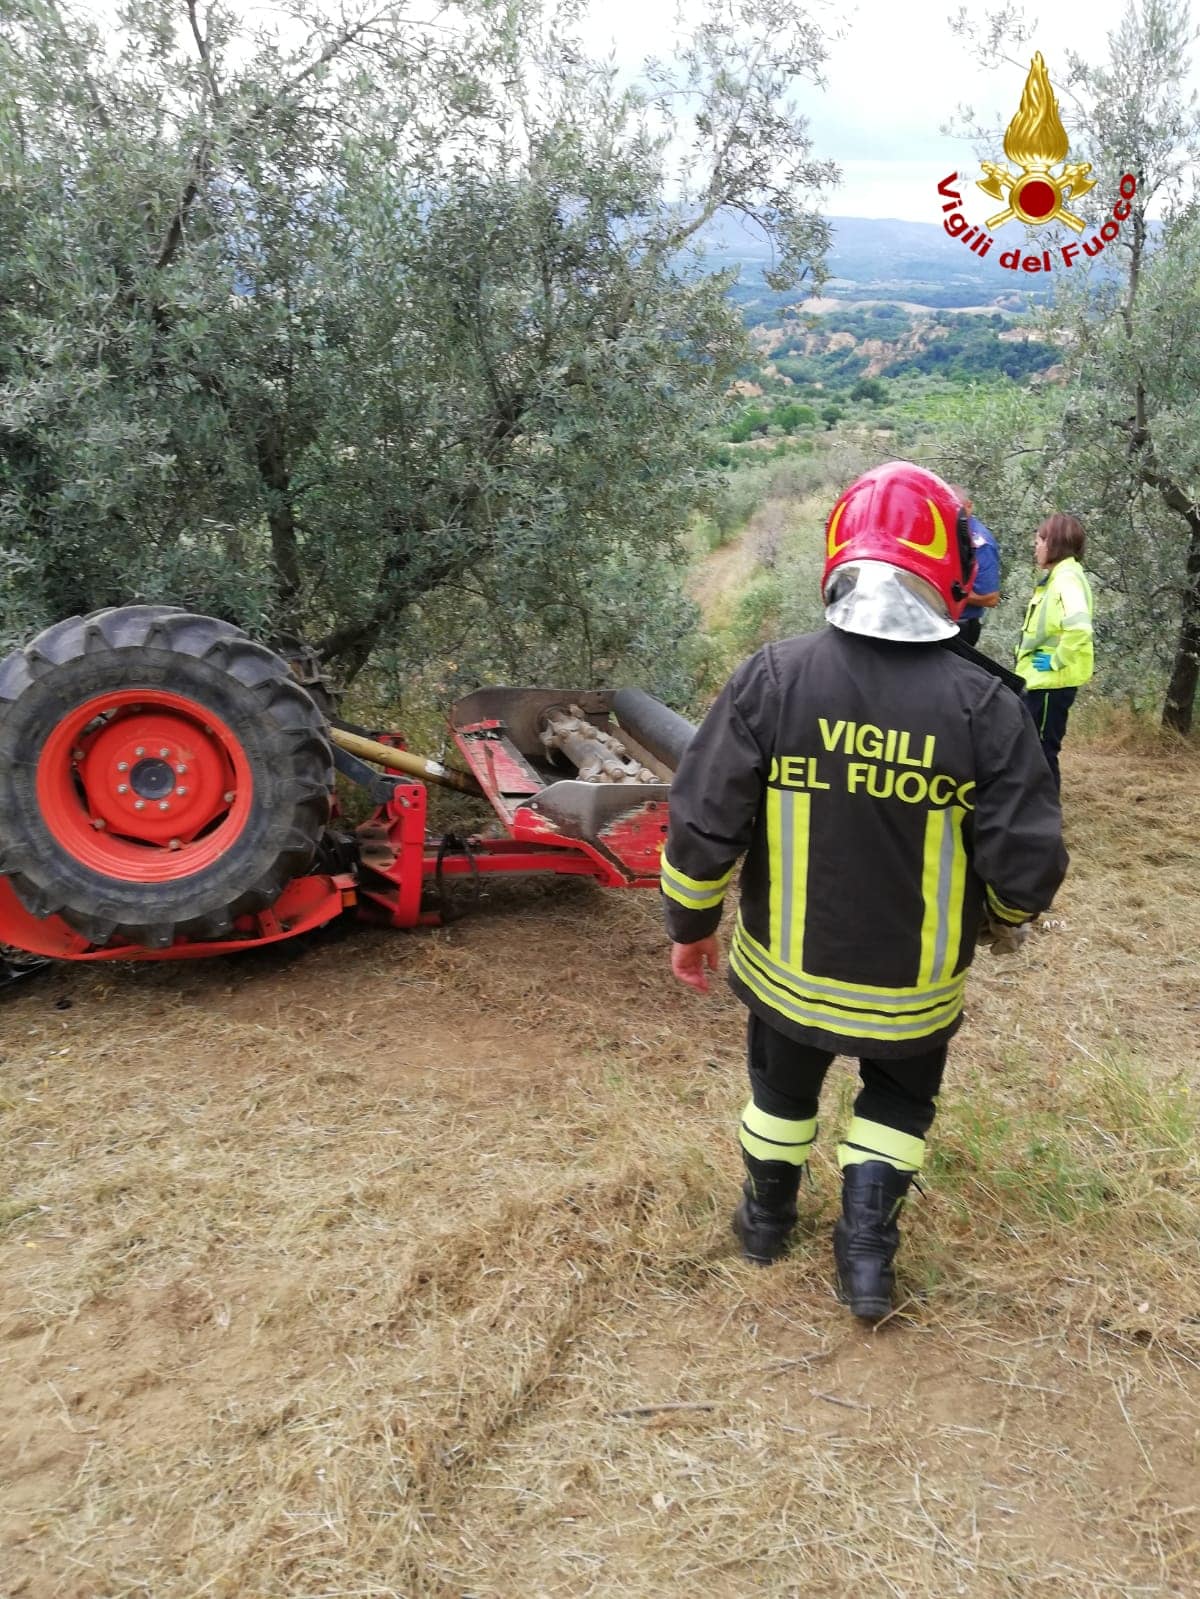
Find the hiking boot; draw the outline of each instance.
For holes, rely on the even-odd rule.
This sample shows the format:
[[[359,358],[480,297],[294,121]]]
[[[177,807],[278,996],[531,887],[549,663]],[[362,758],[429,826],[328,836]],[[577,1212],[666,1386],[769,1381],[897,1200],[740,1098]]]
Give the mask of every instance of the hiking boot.
[[[898,1215],[914,1176],[880,1160],[846,1165],[843,1170],[843,1213],[835,1225],[834,1243],[838,1296],[855,1315],[871,1323],[890,1315],[894,1279],[893,1262],[899,1243]]]

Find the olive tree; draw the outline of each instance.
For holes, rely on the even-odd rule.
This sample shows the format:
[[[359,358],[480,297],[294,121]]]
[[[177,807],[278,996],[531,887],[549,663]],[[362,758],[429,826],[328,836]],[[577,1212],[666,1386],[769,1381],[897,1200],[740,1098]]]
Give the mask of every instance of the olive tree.
[[[827,231],[814,203],[835,171],[814,158],[791,92],[819,74],[823,40],[791,0],[714,5],[672,63],[653,63],[634,85],[580,49],[574,7],[467,0],[418,9],[385,1],[326,11],[314,0],[295,0],[289,34],[246,27],[224,0],[129,0],[114,36],[57,0],[5,0],[0,9],[0,579],[6,640],[61,614],[148,597],[216,611],[267,637],[307,637],[346,676],[382,645],[414,651],[433,625],[463,620],[479,661],[557,638],[581,667],[615,672],[630,652],[661,664],[691,620],[669,557],[708,484],[700,442],[744,353],[739,319],[699,255],[706,225],[721,210],[752,218],[776,243],[775,282],[818,274]]]
[[[1194,30],[1187,0],[1131,0],[1100,62],[1070,54],[1063,77],[1056,79],[1074,158],[1090,160],[1097,185],[1074,207],[1089,224],[1098,225],[1116,201],[1126,211],[1119,235],[1089,267],[1077,266],[1056,279],[1054,303],[1041,314],[1045,329],[1059,343],[1066,374],[1057,426],[1046,429],[1044,406],[1007,436],[1013,471],[1029,488],[1028,452],[1040,448],[1038,510],[1072,509],[1089,529],[1088,556],[1104,596],[1099,634],[1108,682],[1142,698],[1150,681],[1162,685],[1162,724],[1184,734],[1192,729],[1200,670],[1200,421],[1196,382],[1200,362],[1195,175],[1200,157],[1200,112],[1188,83]],[[1030,33],[1019,12],[996,12],[980,30],[960,19],[959,27],[989,59],[1027,66]]]

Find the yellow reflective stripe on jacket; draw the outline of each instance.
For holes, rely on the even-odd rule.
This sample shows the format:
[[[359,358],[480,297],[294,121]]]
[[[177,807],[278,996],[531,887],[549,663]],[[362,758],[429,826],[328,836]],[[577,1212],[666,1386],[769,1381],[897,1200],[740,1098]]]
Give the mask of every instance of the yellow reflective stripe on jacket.
[[[966,974],[926,989],[909,988],[893,989],[850,984],[783,968],[747,933],[739,918],[730,951],[730,969],[761,1002],[792,1021],[857,1039],[920,1039],[951,1025],[961,1012]]]
[[[1016,925],[1022,924],[1031,919],[1031,913],[1009,905],[1000,898],[989,883],[986,887],[986,894],[988,906],[992,914],[997,918],[1005,922]]]
[[[699,880],[692,878],[680,871],[671,864],[664,851],[661,860],[661,885],[663,893],[685,907],[694,910],[710,909],[720,904],[733,873],[733,866],[721,878],[710,880]]]
[[[1083,599],[1084,605],[1066,612],[1067,594],[1063,592],[1064,613],[1061,636],[1051,656],[1055,669],[1078,683],[1086,681],[1091,677],[1093,669],[1092,609],[1091,591],[1081,568],[1075,574],[1083,588],[1082,593],[1070,597],[1075,600]]]
[[[925,1141],[921,1138],[871,1120],[855,1116],[851,1120],[843,1142],[838,1145],[837,1154],[840,1168],[874,1159],[882,1160],[901,1171],[916,1172],[922,1170],[925,1151]]]
[[[771,945],[785,965],[802,962],[807,894],[811,795],[799,791],[768,787],[766,801],[766,812],[769,867],[769,933]]]
[[[820,1000],[835,999],[851,1007],[899,1014],[936,1004],[962,994],[965,988],[966,971],[927,986],[919,985],[897,987],[875,984],[860,984],[807,972],[796,962],[785,965],[748,932],[739,911],[734,931],[733,945],[742,947],[748,957],[783,985]]]
[[[967,864],[961,829],[966,812],[960,806],[930,812],[926,828],[925,912],[922,930],[922,966],[915,987],[895,989],[812,976],[803,969],[810,840],[811,794],[772,786],[767,789],[765,805],[768,854],[768,950],[748,933],[739,914],[730,955],[731,968],[750,991],[771,1008],[793,1020],[859,1038],[920,1038],[953,1022],[961,1008],[966,973],[953,977],[960,952],[962,904]]]
[[[925,988],[952,976],[959,957],[962,931],[962,908],[967,859],[962,836],[962,825],[966,812],[961,806],[929,811],[926,818],[922,876],[923,913],[918,987]]]

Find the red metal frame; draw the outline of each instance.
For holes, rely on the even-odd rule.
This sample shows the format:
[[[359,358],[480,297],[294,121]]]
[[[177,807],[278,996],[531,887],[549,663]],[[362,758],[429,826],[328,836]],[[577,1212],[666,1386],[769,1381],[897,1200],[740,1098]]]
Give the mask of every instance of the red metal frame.
[[[475,836],[458,842],[428,836],[425,831],[426,788],[418,782],[398,785],[391,796],[357,832],[359,845],[358,908],[363,919],[400,928],[438,922],[439,912],[422,909],[423,891],[429,880],[508,874],[550,873],[590,877],[604,886],[656,887],[665,822],[656,814],[637,819],[620,832],[620,840],[638,866],[632,871],[622,871],[613,860],[584,840],[563,837],[534,813],[520,807],[514,812],[510,837]]]
[[[358,864],[353,872],[307,874],[290,882],[269,910],[236,919],[233,937],[210,941],[180,941],[156,951],[119,940],[97,949],[58,916],[38,918],[23,907],[10,881],[0,875],[0,943],[65,960],[163,960],[227,954],[288,938],[321,926],[353,906],[364,920],[399,928],[439,922],[440,911],[422,908],[427,883],[508,873],[550,873],[589,877],[607,887],[656,888],[667,820],[666,800],[631,797],[628,811],[618,810],[594,838],[575,835],[537,809],[537,796],[547,790],[536,772],[497,744],[463,737],[492,723],[454,731],[460,748],[486,791],[506,836],[437,839],[426,834],[427,792],[421,781],[397,783],[389,797],[356,832]],[[250,779],[237,738],[210,713],[175,694],[140,689],[103,696],[80,707],[51,732],[39,763],[39,796],[48,825],[61,845],[86,867],[149,883],[189,874],[220,853],[250,805]],[[148,751],[172,767],[195,766],[212,778],[196,799],[203,819],[184,837],[130,809],[128,794],[116,792],[130,761]],[[89,729],[102,708],[119,714]]]
[[[180,940],[166,948],[153,950],[123,941],[97,948],[58,916],[38,918],[23,907],[7,877],[0,877],[0,942],[36,954],[59,959],[96,961],[121,959],[152,960],[190,958],[242,952],[249,948],[281,941],[326,924],[356,902],[356,880],[353,874],[311,874],[290,881],[270,909],[234,920],[235,937],[206,941]]]
[[[631,796],[630,808],[616,815],[594,839],[564,829],[539,809],[538,799],[549,792],[547,781],[507,739],[487,736],[506,732],[505,723],[496,716],[452,725],[456,745],[514,843],[557,853],[568,851],[583,857],[584,864],[569,867],[549,865],[544,867],[511,865],[507,870],[569,870],[591,876],[607,887],[658,887],[659,864],[667,830],[666,800]]]

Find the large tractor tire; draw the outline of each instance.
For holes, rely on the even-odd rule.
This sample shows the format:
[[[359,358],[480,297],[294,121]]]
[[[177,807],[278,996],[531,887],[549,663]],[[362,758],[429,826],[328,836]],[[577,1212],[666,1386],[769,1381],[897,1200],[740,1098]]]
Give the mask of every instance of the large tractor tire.
[[[136,605],[71,618],[47,629],[0,663],[0,864],[24,905],[37,916],[58,915],[98,945],[118,936],[150,948],[168,948],[176,938],[215,939],[230,933],[235,916],[268,908],[288,882],[308,868],[329,815],[333,783],[332,756],[322,715],[282,660],[229,623],[166,606]]]

